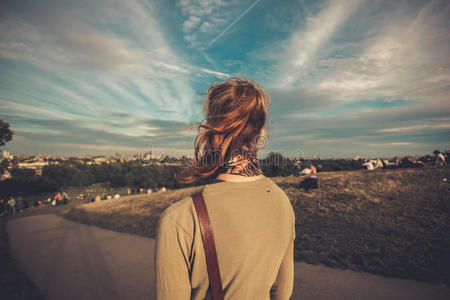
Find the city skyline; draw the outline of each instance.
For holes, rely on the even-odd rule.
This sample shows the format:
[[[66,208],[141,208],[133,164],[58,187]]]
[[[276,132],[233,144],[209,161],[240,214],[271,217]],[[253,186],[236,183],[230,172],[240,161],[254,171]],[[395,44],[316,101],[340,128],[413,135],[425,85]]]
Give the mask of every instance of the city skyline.
[[[151,145],[156,153],[192,153],[197,124],[201,121],[204,97],[210,85],[232,76],[242,76],[256,80],[270,93],[271,101],[267,129],[269,136],[264,150],[291,153],[300,152],[307,156],[351,158],[358,154],[370,157],[385,157],[431,153],[434,149],[444,150],[450,147],[450,61],[448,53],[450,46],[449,24],[450,3],[446,1],[286,1],[282,4],[268,0],[244,1],[102,1],[32,1],[26,2],[2,1],[0,13],[0,119],[8,122],[15,133],[12,140],[0,149],[15,153],[61,155],[143,153]]]

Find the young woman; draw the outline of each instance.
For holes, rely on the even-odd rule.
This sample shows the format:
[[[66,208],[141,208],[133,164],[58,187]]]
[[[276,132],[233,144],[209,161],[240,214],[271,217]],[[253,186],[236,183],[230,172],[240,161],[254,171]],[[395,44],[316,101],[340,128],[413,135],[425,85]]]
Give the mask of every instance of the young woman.
[[[199,178],[207,177],[214,179],[213,183],[204,186],[202,192],[212,226],[223,288],[227,300],[242,300],[289,299],[292,293],[294,268],[293,259],[293,245],[295,237],[295,216],[290,202],[286,194],[269,178],[264,176],[257,159],[258,147],[264,137],[264,127],[267,118],[269,99],[264,90],[254,82],[240,78],[231,78],[224,82],[210,87],[204,106],[205,119],[199,127],[199,132],[195,142],[195,163],[192,167],[192,176],[178,179],[182,182],[192,182]],[[191,195],[167,208],[161,216],[159,221],[155,254],[156,290],[157,300],[212,299],[211,294],[203,245],[197,216]]]

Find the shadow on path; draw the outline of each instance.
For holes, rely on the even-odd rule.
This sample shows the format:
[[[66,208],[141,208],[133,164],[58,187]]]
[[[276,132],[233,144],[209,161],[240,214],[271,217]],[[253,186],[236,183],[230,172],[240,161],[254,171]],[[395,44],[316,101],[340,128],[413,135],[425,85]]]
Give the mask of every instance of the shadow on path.
[[[42,295],[48,300],[59,299],[150,299],[153,289],[153,262],[154,240],[122,233],[118,233],[72,222],[52,214],[9,220],[7,226],[12,256],[17,259],[32,280],[39,288]]]

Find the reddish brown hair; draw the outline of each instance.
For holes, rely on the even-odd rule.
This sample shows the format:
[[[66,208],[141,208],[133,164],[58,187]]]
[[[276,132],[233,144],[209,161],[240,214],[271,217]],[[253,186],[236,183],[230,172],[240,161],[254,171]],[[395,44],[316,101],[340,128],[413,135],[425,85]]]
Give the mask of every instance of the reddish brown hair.
[[[268,94],[256,82],[243,78],[233,77],[222,83],[212,85],[209,89],[203,109],[205,118],[198,127],[198,134],[194,142],[195,150],[195,157],[194,164],[191,169],[192,175],[185,177],[178,177],[177,180],[182,183],[190,183],[202,178],[217,175],[224,172],[221,165],[239,155],[246,158],[256,158],[261,130],[265,127],[270,101]]]

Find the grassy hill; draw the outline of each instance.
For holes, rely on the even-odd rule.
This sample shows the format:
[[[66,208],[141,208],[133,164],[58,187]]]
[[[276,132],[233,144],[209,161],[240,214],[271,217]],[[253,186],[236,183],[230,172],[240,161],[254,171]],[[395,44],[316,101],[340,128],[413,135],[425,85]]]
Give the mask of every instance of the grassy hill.
[[[402,278],[409,278],[429,282],[450,284],[450,168],[446,167],[441,168],[363,171],[327,172],[319,174],[321,190],[313,190],[306,192],[298,187],[302,177],[272,178],[289,196],[296,214],[296,229],[295,256],[296,260],[316,264],[320,263],[332,267],[362,271]],[[136,195],[124,197],[119,199],[79,205],[61,210],[60,214],[72,220],[113,230],[155,238],[155,230],[159,216],[166,207],[192,193],[202,187],[190,187],[182,189],[145,195]]]

